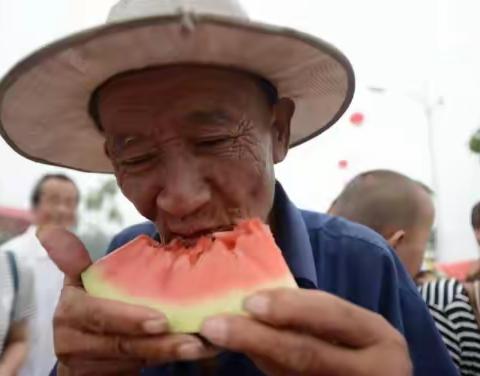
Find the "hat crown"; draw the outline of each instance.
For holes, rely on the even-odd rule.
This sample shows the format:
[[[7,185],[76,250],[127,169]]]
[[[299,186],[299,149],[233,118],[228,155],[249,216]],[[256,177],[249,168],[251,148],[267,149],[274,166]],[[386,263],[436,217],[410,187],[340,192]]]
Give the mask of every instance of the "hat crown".
[[[180,13],[208,14],[238,18],[244,19],[248,18],[246,13],[237,0],[120,0],[117,4],[113,6],[108,17],[107,23],[118,22],[147,17],[178,15]]]

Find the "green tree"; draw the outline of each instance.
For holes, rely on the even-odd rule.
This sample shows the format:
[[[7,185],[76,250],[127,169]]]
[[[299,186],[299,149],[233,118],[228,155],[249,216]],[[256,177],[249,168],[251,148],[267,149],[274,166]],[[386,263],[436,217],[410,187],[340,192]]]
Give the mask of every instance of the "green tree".
[[[480,154],[480,129],[478,129],[472,136],[469,143],[470,149],[472,152]]]
[[[86,194],[81,206],[81,219],[78,233],[81,239],[94,260],[104,255],[106,249],[113,235],[120,227],[123,223],[123,219],[122,214],[118,208],[118,200],[119,188],[114,178],[110,178],[101,182],[98,187],[92,189]]]
[[[112,222],[122,224],[123,220],[122,216],[115,203],[115,199],[119,191],[120,190],[114,178],[107,180],[97,189],[90,191],[85,198],[85,207],[87,211],[100,213],[103,212],[107,214],[107,218]]]

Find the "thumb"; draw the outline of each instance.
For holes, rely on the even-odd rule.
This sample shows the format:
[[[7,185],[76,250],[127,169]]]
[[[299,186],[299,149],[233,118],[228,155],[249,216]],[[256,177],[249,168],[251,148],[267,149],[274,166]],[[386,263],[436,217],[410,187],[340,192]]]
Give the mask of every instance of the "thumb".
[[[87,250],[77,236],[65,229],[60,227],[47,226],[39,229],[37,232],[37,237],[42,245],[46,250],[49,256],[61,271],[73,282],[79,282],[81,273],[91,265],[92,261]]]

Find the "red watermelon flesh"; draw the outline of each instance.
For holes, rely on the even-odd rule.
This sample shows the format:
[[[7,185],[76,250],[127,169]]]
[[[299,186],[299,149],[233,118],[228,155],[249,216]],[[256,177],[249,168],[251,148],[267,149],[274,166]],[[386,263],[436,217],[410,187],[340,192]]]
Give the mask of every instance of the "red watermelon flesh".
[[[268,227],[259,220],[255,219],[241,222],[232,231],[220,232],[199,238],[193,245],[187,246],[180,240],[176,240],[165,246],[144,235],[140,236],[101,259],[91,266],[83,273],[82,278],[86,291],[95,296],[149,307],[163,312],[169,320],[170,328],[173,332],[193,333],[198,332],[204,319],[215,314],[226,313],[243,313],[242,305],[244,298],[259,290],[280,287],[296,287],[295,282]]]

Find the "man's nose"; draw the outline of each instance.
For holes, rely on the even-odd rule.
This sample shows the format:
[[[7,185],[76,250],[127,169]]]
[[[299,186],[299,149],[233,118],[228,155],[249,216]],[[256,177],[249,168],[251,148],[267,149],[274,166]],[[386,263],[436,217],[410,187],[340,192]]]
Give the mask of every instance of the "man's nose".
[[[168,174],[168,178],[162,189],[157,196],[156,202],[158,207],[164,212],[176,218],[180,219],[188,216],[194,213],[211,200],[211,192],[207,183],[200,172],[194,161],[181,161],[177,159],[175,163],[169,169]]]
[[[57,212],[62,215],[70,215],[70,214],[72,211],[68,204],[64,203],[59,203],[57,206]]]

